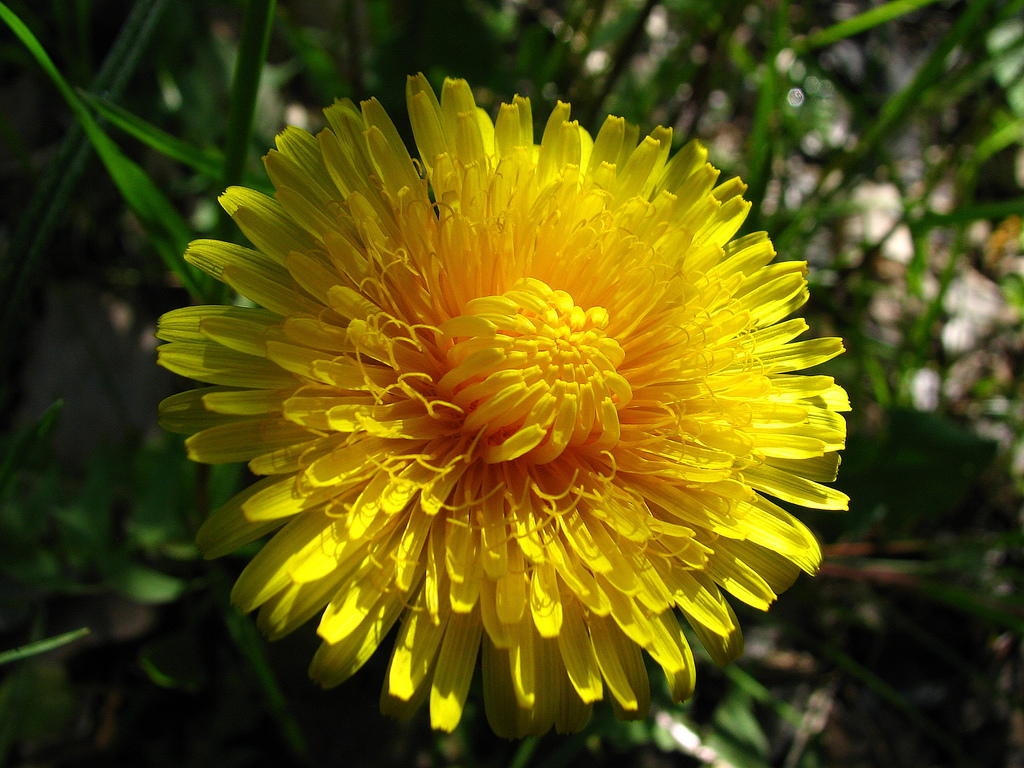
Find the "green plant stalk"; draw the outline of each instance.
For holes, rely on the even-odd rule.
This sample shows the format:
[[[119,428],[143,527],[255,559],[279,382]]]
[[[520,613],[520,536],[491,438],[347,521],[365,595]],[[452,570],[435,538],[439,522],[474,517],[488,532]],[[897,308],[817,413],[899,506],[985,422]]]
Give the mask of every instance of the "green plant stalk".
[[[1019,141],[1024,134],[1024,118],[1018,118],[1009,121],[992,132],[977,145],[973,159],[975,165],[980,165],[998,152]],[[1022,70],[1022,78],[1024,78],[1024,70]]]
[[[992,0],[972,0],[964,11],[957,19],[949,33],[945,36],[925,62],[908,86],[891,98],[883,105],[879,118],[867,131],[854,152],[854,157],[859,159],[869,152],[893,126],[902,121],[909,109],[929,85],[938,80],[948,56],[956,45],[973,29]]]
[[[615,53],[611,70],[602,84],[599,93],[592,103],[584,121],[583,125],[595,125],[602,106],[625,70],[643,36],[645,24],[656,4],[656,0],[646,0],[643,6],[637,13],[632,26]]]
[[[972,0],[943,39],[918,71],[909,85],[886,102],[881,109],[878,119],[872,124],[854,150],[846,166],[858,160],[873,149],[890,129],[905,118],[906,114],[927,87],[938,80],[947,58],[954,48],[975,26],[983,13],[993,0]]]
[[[216,183],[220,183],[224,174],[224,157],[222,151],[215,147],[201,148],[170,134],[122,107],[94,94],[84,92],[80,94],[100,116],[141,143],[166,157],[186,165]],[[265,179],[243,173],[243,183],[247,186],[269,194],[273,193],[273,188]]]
[[[966,239],[966,228],[961,223],[955,227],[953,242],[946,263],[939,276],[939,287],[926,306],[924,311],[916,319],[908,335],[911,342],[908,356],[911,362],[907,369],[922,367],[928,358],[929,340],[944,310],[944,302],[946,294],[957,272],[960,256],[964,252]],[[914,231],[915,244],[919,239],[925,243],[923,247],[927,247],[927,237]]]
[[[772,143],[770,139],[770,127],[773,116],[777,114],[779,93],[779,74],[776,61],[785,44],[786,24],[789,14],[789,0],[780,0],[774,11],[775,15],[772,41],[760,85],[749,146],[749,151],[752,158],[750,165],[748,199],[752,204],[752,215],[751,228],[759,229],[760,208],[771,172],[772,156]]]
[[[508,768],[527,768],[531,758],[539,742],[539,737],[533,736],[522,740]]]
[[[249,0],[245,13],[232,81],[227,136],[224,151],[224,173],[222,181],[224,188],[241,183],[253,129],[253,120],[263,66],[266,59],[273,22],[276,0]]]
[[[240,184],[245,176],[245,168],[253,133],[253,123],[261,76],[266,59],[277,0],[249,0],[246,7],[231,85],[228,124],[224,150],[223,173],[221,184],[223,189]],[[224,211],[220,209],[216,232],[220,239],[231,240],[235,234]],[[215,291],[214,300],[218,303],[230,303],[234,294],[228,286],[222,285]]]

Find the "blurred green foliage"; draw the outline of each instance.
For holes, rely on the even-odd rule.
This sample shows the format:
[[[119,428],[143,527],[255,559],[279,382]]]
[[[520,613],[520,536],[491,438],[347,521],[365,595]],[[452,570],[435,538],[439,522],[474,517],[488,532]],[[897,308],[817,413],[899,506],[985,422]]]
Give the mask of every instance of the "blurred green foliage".
[[[0,765],[328,765],[517,766],[620,765],[849,766],[1016,765],[1024,761],[1024,663],[1020,494],[1024,472],[1021,314],[1024,310],[1024,26],[1021,0],[851,0],[842,3],[669,0],[327,0],[135,0],[13,0],[0,7],[0,197],[0,411],[4,426],[0,469]],[[561,98],[591,131],[611,112],[649,128],[672,125],[677,146],[692,136],[704,140],[724,177],[743,175],[754,207],[746,229],[768,229],[782,258],[808,260],[813,293],[808,312],[815,334],[841,334],[849,352],[828,367],[852,395],[851,435],[839,484],[854,498],[850,513],[806,515],[827,546],[821,577],[800,581],[767,616],[741,610],[749,651],[741,662],[720,672],[701,656],[697,695],[679,708],[657,684],[651,718],[623,725],[601,706],[584,733],[505,743],[490,735],[475,693],[456,734],[433,735],[422,716],[405,725],[385,721],[375,712],[382,657],[336,692],[315,690],[303,673],[314,639],[305,631],[269,646],[227,600],[229,585],[254,548],[218,564],[201,562],[191,539],[202,517],[247,480],[241,468],[192,466],[178,438],[155,430],[155,402],[184,383],[155,372],[151,325],[161,312],[188,302],[231,299],[179,258],[191,236],[241,237],[214,202],[228,182],[270,189],[258,160],[287,121],[318,129],[321,108],[337,97],[379,97],[403,132],[405,76],[420,70],[437,86],[448,75],[466,77],[487,110],[518,92],[531,97],[538,120]]]

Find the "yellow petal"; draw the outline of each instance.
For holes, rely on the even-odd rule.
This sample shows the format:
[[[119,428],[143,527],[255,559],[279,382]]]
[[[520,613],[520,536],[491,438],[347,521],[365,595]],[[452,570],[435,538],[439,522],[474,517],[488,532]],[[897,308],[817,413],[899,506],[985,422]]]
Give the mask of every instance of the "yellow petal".
[[[600,669],[587,623],[584,619],[582,607],[575,599],[567,596],[563,601],[563,625],[558,637],[559,647],[568,676],[581,701],[588,703],[602,699],[603,691]]]
[[[243,514],[242,507],[249,498],[278,480],[277,478],[268,478],[257,482],[237,494],[211,514],[201,525],[196,537],[196,544],[203,556],[208,559],[220,557],[280,527],[286,520],[278,519],[253,522]]]
[[[413,607],[407,612],[396,640],[387,677],[387,688],[391,695],[405,701],[412,699],[428,682],[442,639],[446,635],[449,613],[447,609],[442,610],[440,623],[434,623],[425,609],[424,593],[421,589]]]
[[[195,434],[186,440],[188,455],[191,460],[212,464],[219,464],[246,461],[273,450],[309,440],[314,434],[303,428],[283,419],[268,418],[233,422],[209,428]]]
[[[642,660],[640,649],[626,637],[610,618],[592,617],[589,622],[597,658],[604,680],[618,705],[625,711],[626,717],[639,718],[646,716],[650,703],[649,678]]]
[[[756,466],[743,471],[743,477],[753,488],[786,501],[817,509],[848,510],[849,496],[837,490],[768,465]]]
[[[358,628],[338,643],[323,642],[315,654],[309,670],[310,677],[324,687],[329,688],[339,685],[361,668],[374,652],[394,624],[404,607],[398,596],[390,596],[381,600],[366,616]]]
[[[232,387],[249,387],[257,389],[281,389],[298,383],[292,375],[266,359],[234,351],[212,342],[172,342],[158,347],[158,363],[175,373],[208,383]]]
[[[238,418],[214,412],[205,404],[204,397],[215,390],[226,394],[239,391],[228,388],[214,387],[202,387],[173,395],[166,398],[159,404],[159,417],[158,422],[163,429],[182,434],[192,434],[208,428],[239,420]]]
[[[302,252],[316,248],[316,241],[289,217],[274,199],[255,191],[236,186],[228,188],[219,199],[222,206],[261,253],[268,255],[277,263],[283,263],[287,255],[293,251]]]
[[[538,565],[534,568],[531,580],[530,604],[532,615],[538,632],[542,638],[551,638],[558,637],[563,623],[563,612],[555,568],[549,561]]]
[[[432,728],[449,732],[454,730],[461,718],[476,662],[480,641],[482,625],[478,613],[474,612],[469,614],[451,614],[439,653],[430,694],[430,719]]]

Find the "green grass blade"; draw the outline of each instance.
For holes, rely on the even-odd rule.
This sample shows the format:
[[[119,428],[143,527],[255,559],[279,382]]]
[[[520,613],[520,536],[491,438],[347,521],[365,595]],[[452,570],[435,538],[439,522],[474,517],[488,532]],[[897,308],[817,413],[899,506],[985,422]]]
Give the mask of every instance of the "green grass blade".
[[[219,181],[223,175],[224,161],[222,152],[215,148],[200,149],[192,144],[169,134],[125,109],[101,97],[86,93],[80,93],[81,97],[106,120],[137,140],[165,156],[182,163],[209,178]]]
[[[224,157],[222,151],[215,147],[200,148],[168,133],[131,112],[103,98],[87,92],[80,94],[100,116],[142,143],[167,157],[182,163],[219,184],[224,176]],[[259,178],[251,174],[244,174],[243,182],[246,186],[269,194],[273,194],[273,188],[265,178]]]
[[[806,205],[774,240],[778,249],[784,252],[808,219],[819,223],[828,219],[822,214],[834,197],[853,177],[847,172],[872,152],[895,126],[900,125],[914,105],[920,103],[920,99],[925,90],[943,79],[947,59],[956,46],[963,44],[993,0],[972,0],[957,18],[952,27],[932,51],[908,85],[888,99],[879,111],[878,117],[866,127],[856,146],[828,165],[821,174],[819,184],[809,198],[818,200],[817,205]],[[842,182],[826,191],[824,186],[837,170],[842,173]],[[804,230],[803,237],[809,237],[811,232]]]
[[[85,104],[61,75],[52,60],[32,33],[6,5],[0,2],[0,17],[26,47],[43,70],[51,79],[69,106],[128,205],[139,220],[154,247],[168,268],[178,277],[189,292],[198,299],[207,293],[207,282],[200,273],[183,260],[182,255],[192,234],[186,222],[141,167],[126,157],[95,121]]]
[[[242,178],[253,128],[253,119],[261,75],[269,44],[270,35],[273,24],[276,0],[249,0],[246,11],[232,80],[227,138],[224,152],[225,158],[223,182],[225,187],[240,183]]]
[[[938,0],[892,0],[884,5],[876,7],[796,41],[794,48],[799,54],[830,45],[866,31],[918,9],[933,3]]]
[[[1024,216],[1024,198],[1015,198],[1010,200],[996,201],[961,207],[945,214],[933,213],[928,213],[924,215],[915,223],[915,227],[923,231],[939,226],[949,226],[964,224],[983,219],[1002,219],[1012,215]]]
[[[1015,119],[1009,118],[978,143],[972,158],[972,166],[979,166],[998,152],[1015,143],[1020,142],[1024,134],[1024,117]]]
[[[895,688],[867,667],[861,664],[844,652],[830,645],[822,644],[820,650],[843,670],[858,679],[878,696],[900,711],[917,727],[945,749],[958,765],[963,765],[964,759],[959,744],[944,731],[937,726]]]
[[[735,686],[760,704],[771,708],[782,719],[794,726],[799,726],[804,718],[803,714],[787,702],[777,698],[762,684],[750,674],[735,664],[725,667],[721,670]]]
[[[309,755],[309,747],[298,721],[289,710],[287,700],[277,681],[266,654],[265,643],[250,619],[230,604],[228,579],[225,572],[218,568],[211,568],[211,580],[222,607],[224,620],[230,635],[238,650],[248,663],[262,690],[269,712],[276,720],[295,757],[302,759]]]
[[[600,90],[586,112],[586,118],[580,121],[583,126],[596,126],[603,105],[628,67],[638,46],[643,40],[646,23],[657,3],[653,0],[646,0],[631,22],[627,32],[622,37],[612,58],[613,64],[601,85]],[[551,68],[558,66],[565,43],[559,42],[549,52],[547,65],[549,69],[546,75],[553,75]]]
[[[90,630],[87,626],[58,635],[0,653],[0,665],[6,664],[47,652],[71,643],[89,634]]]
[[[935,581],[922,581],[917,585],[921,594],[955,608],[963,612],[977,616],[992,623],[1006,628],[1018,634],[1024,634],[1024,612],[1020,605],[1012,605],[997,598],[986,596],[982,597],[969,590]]]
[[[852,156],[857,159],[861,158],[877,145],[892,127],[903,121],[910,108],[916,104],[925,89],[940,80],[948,56],[974,28],[984,12],[991,4],[992,0],[972,0],[956,20],[953,26],[922,65],[909,85],[891,98],[883,105],[878,118],[865,133]]]
[[[830,660],[838,667],[859,681],[881,699],[906,716],[908,720],[923,733],[928,735],[937,745],[944,749],[953,760],[955,765],[963,765],[965,761],[960,745],[946,732],[941,729],[895,688],[876,673],[839,648],[829,643],[816,640],[808,633],[788,622],[787,627],[790,634],[813,646],[820,655]]]
[[[91,147],[81,127],[74,122],[66,133],[20,216],[0,266],[0,293],[5,299],[0,321],[0,372],[6,372],[15,350],[21,345],[9,341],[17,336],[25,321],[24,305],[30,288],[35,284],[40,270],[40,255],[48,244],[91,155]],[[102,92],[110,98],[118,98],[135,69],[169,0],[137,0],[90,86],[92,92]],[[11,42],[8,47],[8,55],[32,61],[31,53]],[[11,392],[10,377],[0,375],[0,401],[6,401]],[[34,22],[37,26],[42,23],[37,17]]]

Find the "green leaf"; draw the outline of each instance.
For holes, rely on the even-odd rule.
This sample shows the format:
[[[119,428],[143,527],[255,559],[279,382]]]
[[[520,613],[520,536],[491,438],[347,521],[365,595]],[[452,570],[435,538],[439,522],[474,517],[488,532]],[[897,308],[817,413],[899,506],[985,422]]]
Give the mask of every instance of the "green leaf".
[[[935,414],[897,408],[888,412],[885,424],[876,434],[851,434],[843,459],[843,466],[836,485],[851,496],[851,509],[843,522],[846,532],[850,533],[883,522],[891,534],[906,535],[916,522],[922,521],[931,526],[937,516],[954,508],[995,457],[996,445]]]
[[[707,744],[729,763],[737,768],[767,768],[770,745],[753,711],[753,699],[738,689],[733,689],[716,709],[713,718],[713,731],[707,738]]]
[[[1024,116],[1024,21],[1018,18],[1012,18],[992,28],[986,38],[986,45],[993,58],[992,65],[996,81],[1007,90],[1007,100],[1012,110],[1019,116]]]
[[[184,581],[135,562],[128,561],[116,568],[108,578],[110,584],[128,597],[142,603],[151,604],[161,604],[173,602],[184,593],[186,586]]]

